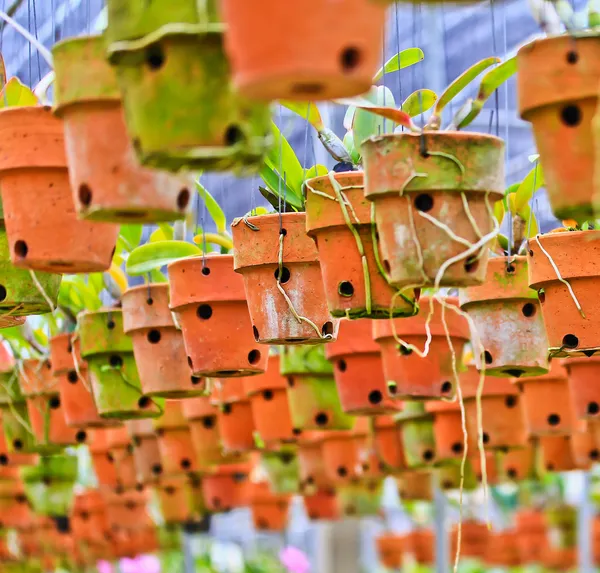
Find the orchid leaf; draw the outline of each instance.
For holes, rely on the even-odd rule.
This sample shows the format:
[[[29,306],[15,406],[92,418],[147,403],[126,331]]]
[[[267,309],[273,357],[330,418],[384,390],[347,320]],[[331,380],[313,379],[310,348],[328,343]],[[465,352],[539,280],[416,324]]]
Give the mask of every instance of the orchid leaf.
[[[223,232],[226,228],[226,217],[223,210],[219,204],[205,187],[197,180],[195,184],[198,192],[203,201],[210,216],[214,222],[218,232]]]
[[[528,204],[537,190],[545,184],[544,176],[541,164],[537,162],[520,184],[515,193],[515,211],[518,213]]]
[[[38,100],[31,89],[27,86],[20,82],[19,78],[12,77],[5,85],[0,94],[0,107],[11,107],[34,106],[39,104]]]
[[[343,124],[344,128],[348,131],[352,129],[353,121],[354,123],[354,118],[356,111],[356,107],[354,106],[348,106],[344,117]]]
[[[159,228],[154,231],[150,236],[148,240],[149,243],[164,241],[173,240],[174,233],[173,228],[169,225],[165,223],[159,223]]]
[[[343,142],[344,146],[348,152],[353,164],[357,165],[360,161],[360,155],[357,150],[355,145],[354,134],[352,129],[345,134]]]
[[[419,48],[409,48],[404,50],[403,50],[393,56],[387,61],[383,67],[379,69],[373,79],[374,84],[382,78],[384,74],[392,73],[413,65],[423,60],[424,58],[424,52]]]
[[[138,246],[141,240],[142,236],[142,225],[138,224],[127,224],[125,225],[121,225],[120,231],[119,238],[122,242],[122,246],[124,251],[130,252]]]
[[[161,241],[140,246],[133,250],[127,260],[126,266],[126,270],[129,275],[134,276],[144,275],[153,270],[157,270],[172,262],[183,258],[202,254],[201,250],[194,245],[183,241]]]
[[[373,87],[369,93],[365,95],[362,102],[359,102],[354,118],[352,129],[354,140],[354,146],[356,151],[360,156],[360,146],[362,142],[370,137],[392,132],[394,127],[394,121],[389,121],[395,112],[404,113],[395,109],[395,102],[393,94],[390,89],[384,86],[378,87]],[[372,113],[372,111],[382,109],[388,110],[381,113]]]
[[[504,219],[505,212],[505,208],[504,201],[500,200],[495,203],[494,208],[494,216],[499,225],[502,224],[503,219]]]
[[[265,161],[260,170],[259,173],[267,188],[259,187],[262,195],[277,209],[279,204],[279,197],[281,194],[281,202],[284,202],[291,206],[291,211],[301,211],[304,207],[304,201],[302,195],[297,196],[285,182],[279,176],[278,172],[270,167]],[[262,191],[264,190],[268,193],[266,194]]]
[[[414,117],[431,109],[437,100],[437,94],[431,90],[427,89],[420,89],[422,90],[417,90],[409,95],[402,104],[401,109],[411,117]]]
[[[307,170],[306,175],[306,180],[317,177],[327,175],[329,171],[326,166],[320,164],[316,164],[318,165],[313,166]]]
[[[274,142],[265,159],[265,163],[274,171],[280,174],[281,177],[285,177],[285,180],[288,187],[296,196],[301,196],[303,179],[303,169],[293,149],[285,137],[274,122],[270,122],[274,138]]]
[[[280,209],[285,212],[294,212],[298,211],[303,210],[303,204],[300,208],[283,200],[283,197],[280,201],[280,197],[278,193],[274,192],[269,188],[259,186],[259,190],[261,194],[278,213]]]
[[[7,75],[6,70],[5,61],[1,53],[0,54],[0,90],[3,90],[7,82]]]
[[[99,273],[92,273],[88,275],[88,284],[98,296],[104,287],[102,273],[98,272]]]
[[[319,132],[325,128],[320,112],[316,103],[314,102],[306,102],[280,101],[281,105],[295,113],[306,120]]]
[[[529,229],[529,233],[526,232],[526,238],[531,238],[536,236],[539,231],[536,217],[533,213],[530,205],[526,204],[517,210],[517,214],[522,218],[525,223],[525,230]]]

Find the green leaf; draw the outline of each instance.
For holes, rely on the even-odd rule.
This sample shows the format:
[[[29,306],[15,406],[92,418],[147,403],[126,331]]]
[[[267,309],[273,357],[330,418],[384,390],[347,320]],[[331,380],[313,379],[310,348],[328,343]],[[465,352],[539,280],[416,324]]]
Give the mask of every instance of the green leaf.
[[[302,196],[296,196],[289,187],[285,184],[276,171],[264,163],[260,169],[259,174],[263,180],[268,189],[270,196],[274,196],[276,200],[275,205],[263,194],[276,209],[279,202],[278,198],[281,192],[282,200],[284,196],[286,202],[293,207],[292,211],[302,211],[304,208],[304,200]],[[259,187],[262,193],[262,188]]]
[[[141,240],[142,236],[142,225],[138,224],[124,224],[126,225],[121,225],[119,239],[121,239],[123,248],[125,251],[130,252],[138,246]]]
[[[413,65],[423,60],[424,58],[424,52],[419,48],[408,48],[396,54],[389,59],[382,68],[379,69],[373,79],[374,83],[378,82],[383,76],[384,74],[395,72],[399,70]]]
[[[306,180],[313,178],[321,176],[327,175],[329,171],[324,165],[318,164],[313,166],[307,170],[306,175]]]
[[[187,257],[201,254],[201,250],[193,244],[182,241],[161,241],[140,246],[133,250],[127,260],[126,267],[126,271],[129,275],[134,276],[144,275],[153,270],[157,270],[166,265],[174,261]]]
[[[5,61],[1,53],[0,54],[0,90],[4,89],[5,86],[7,82],[7,75],[6,70]]]
[[[37,343],[43,347],[48,347],[48,338],[46,334],[43,329],[44,328],[37,328],[32,331],[33,337]]]
[[[353,164],[356,165],[360,162],[360,155],[357,150],[355,144],[354,138],[354,134],[352,130],[349,130],[344,137],[343,143],[349,154]]]
[[[356,107],[352,105],[348,106],[344,117],[343,124],[344,128],[348,131],[352,129],[353,121],[354,123],[354,118],[356,111]]]
[[[92,273],[88,275],[88,283],[91,289],[98,295],[103,290],[104,286],[102,273]]]
[[[159,270],[154,269],[150,271],[150,281],[153,283],[163,283],[168,282],[168,279],[164,273],[163,273]]]
[[[303,175],[303,169],[292,147],[274,122],[271,122],[272,130],[274,138],[274,142],[265,159],[265,163],[275,172],[283,178],[285,174],[285,179],[287,186],[295,196],[301,197],[302,193]]]
[[[534,166],[520,184],[515,194],[515,209],[518,214],[529,202],[537,190],[545,184],[543,171],[540,163],[538,161]]]
[[[297,114],[299,116],[306,120],[319,132],[325,128],[319,109],[315,102],[303,102],[281,101],[278,103]]]
[[[371,112],[368,108],[375,107],[384,107],[394,109],[396,104],[393,94],[390,89],[385,86],[372,87],[370,92],[363,97],[368,102],[357,106],[352,127],[354,138],[354,145],[356,150],[360,155],[360,147],[362,142],[370,137],[392,132],[394,128],[394,122],[381,116]]]
[[[504,219],[505,212],[505,208],[504,201],[500,200],[495,203],[494,208],[494,216],[499,225],[502,224],[503,219]]]
[[[278,213],[280,209],[285,212],[293,212],[297,211],[302,210],[302,208],[298,209],[295,206],[285,202],[282,200],[280,205],[278,193],[273,193],[272,190],[261,186],[259,186],[259,190],[261,194]]]
[[[200,196],[204,201],[208,212],[215,224],[218,232],[224,232],[226,228],[226,217],[222,208],[214,198],[202,184],[197,179],[196,184],[196,188]]]
[[[32,106],[38,105],[39,103],[36,97],[29,87],[21,83],[19,79],[13,76],[6,84],[0,95],[0,107],[9,107]]]
[[[414,117],[429,110],[435,103],[437,99],[437,94],[431,90],[427,89],[420,89],[422,90],[417,90],[409,95],[402,104],[401,109],[411,117]]]
[[[525,222],[525,230],[526,238],[531,238],[536,236],[539,231],[537,221],[535,215],[533,214],[531,206],[526,204],[520,208],[517,213]],[[527,229],[529,229],[529,233],[527,233]]]
[[[159,223],[159,228],[154,231],[150,236],[148,240],[149,243],[173,240],[173,236],[174,232],[172,227],[165,223]]]

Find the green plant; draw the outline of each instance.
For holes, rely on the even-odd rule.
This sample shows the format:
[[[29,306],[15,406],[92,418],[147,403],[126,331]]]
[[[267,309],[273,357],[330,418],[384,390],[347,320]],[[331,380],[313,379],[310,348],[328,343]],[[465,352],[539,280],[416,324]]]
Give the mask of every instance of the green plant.
[[[534,1],[530,3],[533,16],[543,29],[547,29],[549,17],[547,13],[550,5],[552,10],[565,27],[568,32],[572,33],[587,30],[592,31],[600,29],[600,0],[588,0],[580,10],[576,11],[569,0],[550,0],[550,2]],[[553,32],[556,30],[547,30]]]

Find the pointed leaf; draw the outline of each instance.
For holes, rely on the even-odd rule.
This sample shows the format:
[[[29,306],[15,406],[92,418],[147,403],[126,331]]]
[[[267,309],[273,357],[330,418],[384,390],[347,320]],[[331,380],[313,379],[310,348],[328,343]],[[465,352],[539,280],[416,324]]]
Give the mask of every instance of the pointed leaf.
[[[526,238],[531,238],[536,236],[539,232],[537,220],[534,214],[533,214],[531,206],[526,204],[518,210],[517,213],[525,222],[525,230]],[[527,229],[529,229],[529,233],[527,233]]]
[[[269,188],[259,186],[259,190],[261,194],[278,213],[280,208],[285,212],[294,212],[303,210],[303,206],[298,207],[289,203],[284,202],[282,198],[281,204],[281,208],[279,202],[279,194],[274,192]]]
[[[36,97],[30,88],[25,85],[17,78],[13,76],[6,84],[0,95],[0,107],[9,107],[32,106],[38,105],[39,103]]]
[[[163,224],[159,224],[159,228],[153,231],[148,240],[148,243],[163,241],[173,240],[174,233],[173,229],[170,225],[162,223]]]
[[[285,200],[288,204],[293,206],[292,211],[296,211],[303,210],[304,206],[304,201],[302,196],[296,196],[289,187],[285,184],[276,171],[264,163],[259,172],[259,174],[266,185],[271,196],[275,198],[276,201],[274,205],[269,198],[268,201],[277,209],[279,195],[281,192],[282,202]]]
[[[208,212],[214,222],[218,232],[223,232],[226,228],[226,217],[222,208],[214,198],[202,184],[197,180],[195,184],[198,192],[200,196],[204,201]]]
[[[356,111],[356,107],[354,106],[348,106],[344,117],[343,124],[344,128],[348,131],[352,129],[353,121],[354,123],[354,118]]]
[[[122,240],[122,245],[124,249],[128,252],[130,252],[138,246],[141,240],[142,236],[142,225],[138,224],[124,224],[126,225],[121,225],[119,238]]]
[[[354,146],[356,151],[360,156],[360,146],[363,141],[372,136],[381,135],[385,133],[391,133],[394,127],[394,123],[390,116],[397,112],[401,114],[404,113],[395,109],[395,100],[393,94],[390,89],[384,86],[373,87],[371,91],[362,98],[356,98],[358,103],[353,122],[352,129],[354,140]],[[375,113],[381,109],[387,110],[381,113]]]
[[[306,180],[317,177],[327,175],[329,171],[324,165],[318,164],[314,166],[307,170],[306,176]]]
[[[413,65],[423,60],[424,58],[424,52],[419,48],[408,48],[396,54],[389,59],[382,68],[379,69],[373,79],[374,84],[377,82],[383,77],[384,73],[391,73]]]
[[[285,176],[285,180],[288,188],[297,196],[301,196],[303,179],[303,169],[293,149],[285,137],[274,122],[271,122],[272,131],[274,138],[274,142],[265,159],[265,162],[274,172],[279,173],[282,178]]]
[[[437,94],[431,90],[427,89],[420,89],[422,90],[417,90],[409,95],[402,104],[401,109],[411,117],[414,117],[429,110],[435,103],[437,99]]]
[[[317,105],[315,102],[303,102],[282,101],[278,102],[283,106],[292,111],[309,122],[317,131],[321,131],[325,127],[323,123],[321,115]]]
[[[98,296],[104,287],[103,282],[102,273],[98,272],[99,273],[92,273],[88,275],[88,284]]]
[[[0,54],[0,90],[4,89],[5,86],[7,82],[7,75],[6,70],[5,61],[1,53]]]
[[[505,213],[504,200],[500,200],[495,203],[494,208],[494,216],[499,225],[501,225],[504,218]]]
[[[543,171],[540,163],[538,161],[534,166],[520,184],[515,194],[515,210],[518,212],[526,206],[532,198],[536,191],[545,184]]]
[[[360,155],[357,150],[355,145],[354,134],[352,130],[349,130],[344,137],[343,143],[349,154],[353,164],[357,165],[360,161]]]
[[[144,275],[153,270],[157,270],[166,265],[176,260],[187,257],[202,254],[200,250],[195,245],[182,241],[164,241],[143,245],[133,250],[127,260],[126,266],[126,270],[129,275],[134,276]]]

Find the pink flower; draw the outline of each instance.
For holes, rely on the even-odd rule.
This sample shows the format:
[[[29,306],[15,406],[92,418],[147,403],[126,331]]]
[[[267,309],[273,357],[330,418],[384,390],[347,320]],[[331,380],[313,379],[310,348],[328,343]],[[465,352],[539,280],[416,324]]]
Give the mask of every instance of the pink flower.
[[[121,573],[160,573],[160,561],[156,556],[150,555],[141,555],[134,558],[136,559],[122,558],[119,564]]]
[[[96,565],[97,567],[98,573],[113,573],[113,569],[111,563],[105,560],[101,560],[103,561],[98,561]]]
[[[292,546],[289,546],[280,551],[279,558],[283,566],[287,569],[289,573],[308,573],[310,570],[310,562],[304,553],[299,549]]]

